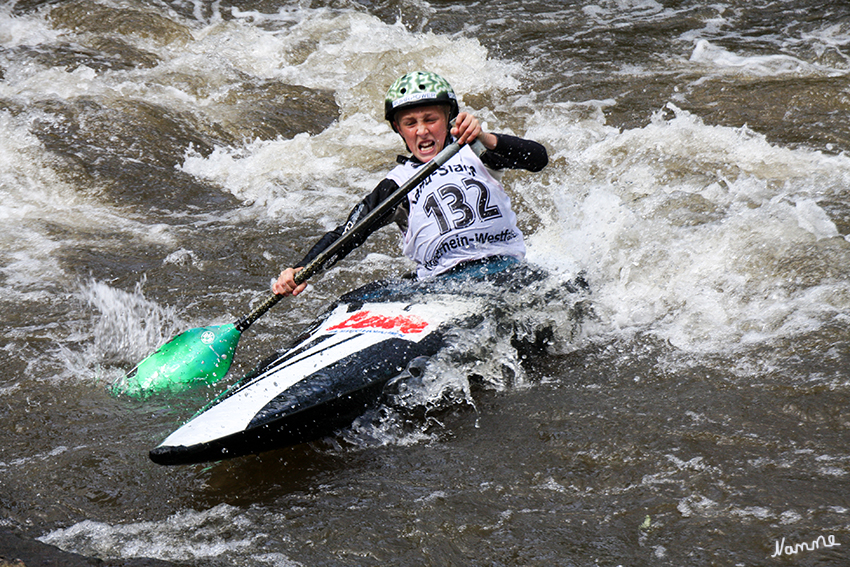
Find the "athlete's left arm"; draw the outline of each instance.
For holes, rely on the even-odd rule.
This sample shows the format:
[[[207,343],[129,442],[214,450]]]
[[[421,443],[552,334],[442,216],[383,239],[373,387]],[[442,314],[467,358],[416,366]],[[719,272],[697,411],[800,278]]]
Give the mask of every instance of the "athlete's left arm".
[[[491,169],[524,169],[534,172],[542,170],[548,163],[548,155],[544,146],[536,142],[513,136],[502,134],[494,134],[483,131],[479,120],[473,115],[467,112],[460,112],[456,118],[450,132],[459,144],[466,144],[478,139],[487,150],[481,157],[484,164]]]
[[[534,141],[504,134],[493,134],[497,140],[494,148],[489,148],[481,157],[482,162],[491,169],[523,169],[534,172],[542,170],[548,163],[548,153],[544,146]]]

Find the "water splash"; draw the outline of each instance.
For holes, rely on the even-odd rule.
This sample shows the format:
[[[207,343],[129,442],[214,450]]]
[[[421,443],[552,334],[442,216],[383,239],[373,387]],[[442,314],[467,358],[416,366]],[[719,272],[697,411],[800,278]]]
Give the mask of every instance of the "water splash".
[[[540,234],[531,236],[532,250],[537,236],[546,234],[541,260],[586,270],[594,289],[593,304],[604,326],[594,328],[600,337],[646,331],[680,349],[695,352],[728,352],[731,345],[774,340],[809,331],[847,308],[845,284],[834,266],[846,263],[835,259],[850,256],[850,248],[825,209],[850,181],[850,161],[845,155],[831,156],[815,151],[774,146],[749,129],[705,125],[701,119],[670,104],[645,127],[621,132],[590,121],[568,106],[553,108],[539,119],[552,119],[556,110],[562,114],[556,120],[594,134],[578,138],[555,154],[548,183],[536,187],[550,198],[539,217],[546,220]],[[814,287],[829,304],[811,301]],[[543,135],[551,131],[542,124],[534,126]]]
[[[461,286],[469,296],[485,296],[484,311],[466,325],[459,325],[448,332],[447,345],[434,356],[414,359],[404,371],[384,388],[384,405],[355,421],[342,435],[344,441],[360,448],[387,445],[406,445],[431,441],[445,433],[444,421],[451,415],[469,410],[477,413],[475,392],[483,390],[502,392],[526,388],[532,385],[524,365],[529,357],[534,358],[544,352],[567,352],[578,348],[581,326],[588,315],[587,292],[583,279],[565,279],[563,274],[554,273],[508,290],[494,283],[464,282]]]
[[[144,297],[143,288],[146,278],[143,277],[136,285],[132,293],[113,288],[102,282],[90,281],[83,285],[80,290],[81,298],[98,313],[92,331],[93,338],[92,349],[89,355],[100,364],[126,363],[136,361],[148,354],[170,337],[175,334],[184,323],[178,319],[172,307],[165,308]]]

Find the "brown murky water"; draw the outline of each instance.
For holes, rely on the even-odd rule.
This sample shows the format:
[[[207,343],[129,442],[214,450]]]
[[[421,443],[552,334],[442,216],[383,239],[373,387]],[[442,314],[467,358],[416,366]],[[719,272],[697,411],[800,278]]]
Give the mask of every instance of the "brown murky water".
[[[837,565],[848,560],[850,533],[848,426],[848,241],[850,9],[839,3],[602,1],[598,2],[246,2],[93,0],[76,2],[13,1],[0,8],[0,413],[0,526],[73,552],[112,561],[146,557],[190,565],[575,565]],[[535,138],[549,148],[551,163],[543,173],[505,175],[529,244],[529,259],[565,279],[584,270],[590,283],[593,313],[577,330],[560,303],[536,296],[539,312],[520,314],[555,325],[550,351],[522,359],[495,323],[459,340],[429,371],[447,390],[468,392],[453,403],[433,398],[428,420],[405,422],[386,407],[320,443],[204,466],[162,468],[147,460],[147,452],[219,390],[138,401],[112,397],[105,386],[163,341],[189,327],[233,321],[266,295],[272,276],[303,253],[378,181],[404,146],[382,121],[382,95],[395,76],[419,67],[445,75],[488,128]],[[245,372],[307,325],[326,303],[354,286],[409,270],[394,232],[385,230],[331,271],[315,278],[308,293],[278,306],[254,325],[240,343],[231,380]]]

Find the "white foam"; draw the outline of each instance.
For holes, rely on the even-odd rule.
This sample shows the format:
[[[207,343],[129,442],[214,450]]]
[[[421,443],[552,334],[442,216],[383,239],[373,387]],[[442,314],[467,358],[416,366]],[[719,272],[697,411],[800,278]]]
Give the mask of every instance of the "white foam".
[[[30,293],[35,298],[54,282],[61,281],[64,288],[70,283],[55,255],[57,250],[74,242],[91,245],[89,234],[93,233],[123,231],[149,242],[169,243],[171,239],[169,227],[144,225],[110,206],[99,201],[96,195],[87,194],[66,182],[52,167],[52,160],[45,153],[39,140],[29,132],[27,116],[0,111],[0,217],[4,230],[0,232],[0,273],[4,274],[3,287],[7,299],[14,297],[21,299]],[[61,240],[52,234],[51,226],[67,228]]]
[[[716,72],[755,77],[770,77],[784,75],[808,76],[827,75],[835,73],[834,69],[811,63],[789,55],[752,55],[748,56],[738,55],[705,39],[698,39],[690,58],[690,62],[710,67]]]
[[[664,10],[664,6],[655,0],[600,0],[593,4],[582,7],[582,12],[588,16],[601,21],[609,21],[614,18],[627,17],[629,16],[636,17],[646,16],[652,14],[656,14]]]
[[[54,41],[61,32],[45,25],[43,18],[38,15],[12,15],[15,6],[15,2],[8,2],[0,7],[0,44],[5,48],[10,49],[25,45],[35,45]]]
[[[810,247],[819,242],[828,243],[822,254],[848,253],[848,247],[818,200],[837,194],[850,180],[850,160],[845,156],[829,156],[810,150],[777,147],[750,130],[706,125],[696,117],[669,105],[676,117],[664,120],[659,114],[647,127],[619,132],[594,122],[593,114],[577,115],[574,108],[554,107],[536,114],[531,128],[542,142],[561,149],[554,154],[547,184],[532,184],[543,225],[530,239],[532,257],[551,265],[560,263],[565,267],[586,269],[593,292],[592,302],[605,333],[647,330],[684,350],[727,351],[731,345],[769,340],[811,330],[848,307],[845,284],[827,279],[819,286],[801,290],[787,278],[787,263],[805,265],[811,258]],[[582,132],[569,144],[561,144],[559,131],[551,123]]]
[[[846,311],[848,293],[842,283],[828,279],[826,270],[809,264],[823,254],[825,265],[845,261],[848,251],[824,202],[841,195],[850,182],[849,158],[775,146],[753,130],[711,126],[670,104],[645,127],[621,130],[606,125],[604,110],[615,101],[586,101],[580,104],[539,102],[533,93],[519,93],[523,71],[518,64],[493,57],[475,38],[412,31],[400,22],[389,24],[362,12],[301,8],[269,14],[237,11],[225,22],[214,8],[207,19],[196,2],[194,38],[180,48],[149,46],[163,61],[153,69],[96,72],[83,66],[70,71],[23,64],[7,68],[0,95],[22,102],[83,96],[150,100],[175,111],[202,111],[223,103],[237,78],[271,80],[333,91],[342,114],[323,132],[217,148],[206,157],[188,147],[180,169],[238,197],[247,207],[239,214],[268,220],[282,227],[309,227],[318,233],[336,226],[354,204],[380,180],[404,146],[383,120],[381,102],[387,87],[401,72],[430,68],[449,78],[462,100],[484,98],[494,108],[477,109],[493,131],[510,130],[499,118],[505,111],[517,115],[511,126],[524,125],[518,133],[543,142],[550,149],[551,165],[540,174],[515,174],[508,188],[516,205],[525,208],[530,260],[566,276],[584,269],[592,287],[596,319],[587,326],[595,334],[650,332],[684,350],[712,352],[806,332]],[[4,287],[10,294],[44,293],[48,282],[65,281],[54,251],[75,242],[73,235],[61,242],[39,223],[54,223],[85,235],[103,228],[158,242],[172,241],[171,228],[146,226],[65,184],[53,170],[39,141],[29,133],[28,121],[37,117],[0,112],[0,218],[9,229],[1,235]],[[835,71],[786,56],[745,56],[698,39],[688,64],[717,72],[767,76],[799,73],[818,76]],[[57,37],[40,15],[13,17],[0,10],[7,44],[52,43]],[[656,2],[598,3],[598,14],[641,13],[651,19],[660,8]],[[827,26],[813,33],[823,45],[844,45],[847,34]],[[789,281],[788,267],[799,264],[812,282]],[[162,260],[167,263],[195,261],[191,251],[178,251]],[[402,270],[407,265],[400,259],[391,268]]]
[[[818,241],[824,238],[830,238],[840,235],[836,226],[829,218],[828,215],[813,199],[802,199],[795,204],[795,211],[799,227],[815,236]]]
[[[261,553],[254,555],[252,550],[263,550],[262,542],[269,537],[262,527],[267,522],[277,521],[273,514],[258,512],[261,517],[255,517],[239,508],[225,504],[221,504],[204,511],[183,510],[161,521],[147,521],[113,525],[103,522],[85,520],[67,528],[52,531],[37,539],[42,542],[86,555],[104,558],[120,558],[141,557],[181,562],[218,559],[240,564],[259,564],[277,567],[292,567],[297,564],[281,553]]]
[[[306,11],[310,14],[282,33],[264,32],[244,24],[219,25],[205,32],[190,57],[210,60],[201,67],[195,60],[184,59],[172,65],[202,69],[219,66],[218,59],[253,75],[334,92],[341,112],[340,119],[318,135],[301,134],[290,140],[250,141],[239,148],[218,148],[206,157],[189,150],[181,169],[219,185],[246,202],[260,205],[268,214],[283,221],[318,217],[323,225],[330,228],[342,220],[350,207],[377,183],[392,164],[395,154],[404,151],[403,143],[384,121],[382,101],[387,88],[401,73],[416,69],[431,69],[448,78],[460,97],[485,93],[511,93],[519,87],[518,66],[491,58],[477,40],[466,38],[449,39],[430,33],[413,33],[401,24],[386,24],[372,16],[356,12],[335,13],[327,10]],[[234,44],[226,49],[219,48],[218,42]],[[204,104],[214,104],[212,94]],[[305,56],[303,45],[311,46]]]

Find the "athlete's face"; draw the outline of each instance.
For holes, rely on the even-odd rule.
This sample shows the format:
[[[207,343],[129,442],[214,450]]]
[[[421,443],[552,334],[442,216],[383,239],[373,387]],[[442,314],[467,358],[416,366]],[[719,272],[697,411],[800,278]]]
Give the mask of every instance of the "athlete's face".
[[[403,138],[408,148],[418,160],[424,163],[429,161],[439,153],[443,148],[448,131],[448,111],[445,105],[415,107],[411,109],[403,109],[396,114],[395,123],[397,129]]]

